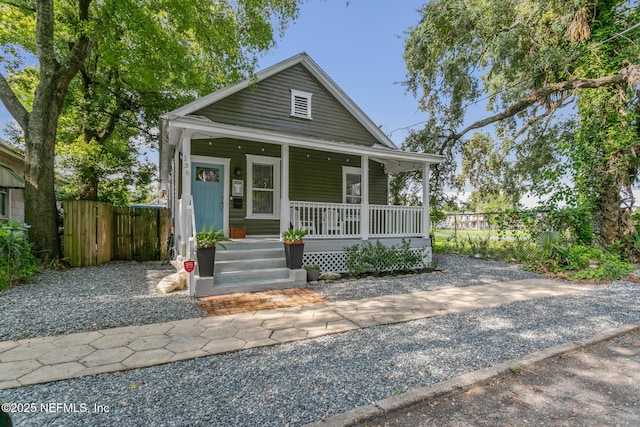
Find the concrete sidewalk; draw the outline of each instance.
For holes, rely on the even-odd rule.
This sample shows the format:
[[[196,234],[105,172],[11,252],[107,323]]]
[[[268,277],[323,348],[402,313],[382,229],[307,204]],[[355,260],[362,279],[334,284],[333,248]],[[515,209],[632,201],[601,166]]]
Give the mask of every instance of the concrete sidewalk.
[[[346,301],[194,319],[57,336],[0,342],[0,389],[5,389],[102,373],[133,369],[256,347],[267,346],[311,338],[379,325],[402,322],[525,300],[556,296],[583,290],[585,286],[540,279],[530,279],[461,288],[453,288],[379,297],[353,301]]]

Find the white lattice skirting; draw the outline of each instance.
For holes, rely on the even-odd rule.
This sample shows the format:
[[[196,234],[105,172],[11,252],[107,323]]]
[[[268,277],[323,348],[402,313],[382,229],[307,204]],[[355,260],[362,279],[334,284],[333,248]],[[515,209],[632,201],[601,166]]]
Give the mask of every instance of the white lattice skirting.
[[[346,263],[347,253],[343,251],[328,251],[326,252],[320,252],[304,253],[303,258],[303,265],[309,265],[316,264],[320,266],[320,272],[334,272],[343,273],[347,272]],[[421,254],[422,258],[422,262],[413,266],[416,269],[420,269],[432,263],[432,250],[429,246],[422,248],[418,248],[412,249],[412,252]],[[388,270],[392,270],[397,269],[398,266],[394,266]]]

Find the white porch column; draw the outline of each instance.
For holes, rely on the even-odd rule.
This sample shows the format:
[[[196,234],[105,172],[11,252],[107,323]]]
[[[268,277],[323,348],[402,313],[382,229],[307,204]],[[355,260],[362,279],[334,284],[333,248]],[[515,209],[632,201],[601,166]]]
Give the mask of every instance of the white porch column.
[[[193,207],[191,203],[191,140],[192,132],[184,130],[182,136],[181,142],[182,148],[182,197],[183,215],[180,221],[183,225],[182,235],[185,240],[193,235],[192,224],[192,214],[191,214]]]
[[[369,205],[369,159],[368,155],[363,155],[361,158],[361,201],[362,209],[360,223],[362,240],[368,240],[370,227],[369,220],[370,220]]]
[[[430,211],[429,190],[430,172],[430,168],[428,163],[424,163],[423,168],[423,205],[422,228],[422,233],[424,238],[429,238],[430,232]]]
[[[284,231],[289,228],[290,220],[290,207],[289,184],[290,180],[289,175],[289,144],[281,144],[281,190],[280,213],[280,231]]]

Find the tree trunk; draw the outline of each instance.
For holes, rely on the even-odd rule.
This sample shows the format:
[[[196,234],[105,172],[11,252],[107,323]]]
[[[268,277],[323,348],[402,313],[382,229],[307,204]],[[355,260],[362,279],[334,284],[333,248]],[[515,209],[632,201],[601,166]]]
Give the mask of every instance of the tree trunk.
[[[42,102],[34,102],[34,106],[25,129],[25,180],[26,184],[25,193],[25,222],[31,226],[29,233],[30,240],[33,244],[36,255],[44,259],[52,259],[61,257],[60,244],[58,230],[58,213],[55,194],[54,154],[57,124],[62,104],[56,99],[55,92],[56,85],[52,82],[43,85],[41,81],[35,99]]]
[[[30,226],[29,239],[37,256],[46,259],[59,258],[61,254],[58,230],[58,213],[56,205],[54,164],[55,144],[58,120],[69,84],[79,70],[91,47],[91,39],[83,32],[74,43],[69,43],[70,50],[62,62],[58,62],[54,39],[54,0],[37,0],[35,4],[36,12],[35,42],[37,55],[39,62],[39,81],[34,96],[30,114],[12,90],[4,76],[0,76],[0,99],[25,132],[25,220]],[[79,21],[89,22],[89,7],[92,0],[77,0]]]
[[[626,203],[622,199],[621,194],[623,186],[615,184],[600,188],[596,197],[596,207],[595,218],[596,226],[599,231],[599,240],[602,247],[606,248],[615,242],[619,242],[623,251],[633,260],[637,259],[637,256],[634,245],[637,235],[634,222],[631,216],[631,207],[625,207]]]

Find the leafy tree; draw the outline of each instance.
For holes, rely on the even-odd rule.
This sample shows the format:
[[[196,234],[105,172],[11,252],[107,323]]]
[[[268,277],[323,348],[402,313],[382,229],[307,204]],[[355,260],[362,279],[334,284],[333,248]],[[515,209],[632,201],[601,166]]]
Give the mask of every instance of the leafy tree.
[[[430,172],[430,206],[440,208],[448,203],[454,203],[454,199],[446,195],[445,190],[456,183],[454,174],[456,166],[453,155],[450,151],[441,164],[431,165]],[[391,203],[399,205],[419,205],[422,195],[422,170],[398,173],[391,177],[389,187]],[[430,133],[426,129],[419,131],[410,131],[402,146],[403,150],[428,153],[441,152],[437,140],[430,138]]]
[[[485,211],[517,207],[521,195],[522,183],[520,176],[516,175],[509,159],[510,143],[504,142],[496,147],[490,135],[481,133],[474,133],[471,138],[462,145],[462,167],[461,174],[457,176],[458,189],[462,189],[467,181],[473,186],[474,190],[471,195],[468,208],[475,210],[481,210]]]
[[[541,195],[551,195],[550,202],[588,203],[593,209],[602,243],[606,245],[618,240],[628,241],[636,235],[627,219],[629,210],[621,203],[638,176],[636,156],[640,139],[638,89],[640,78],[640,29],[638,8],[632,0],[496,0],[477,2],[458,0],[434,0],[423,7],[421,23],[410,30],[405,46],[405,58],[408,70],[406,85],[419,98],[422,109],[430,113],[431,119],[423,131],[423,141],[436,141],[437,152],[452,157],[466,145],[465,134],[494,123],[498,137],[492,150],[501,156],[508,152],[510,173],[502,176],[502,191],[516,195],[521,187],[518,182],[532,182],[531,190]],[[493,114],[482,120],[466,125],[465,118],[468,108],[482,101]],[[562,184],[566,177],[576,180],[575,188]],[[576,116],[567,110],[566,106],[577,106]]]
[[[159,110],[180,104],[252,69],[258,53],[272,46],[275,29],[283,30],[289,20],[295,18],[298,8],[298,0],[158,0],[127,0],[109,1],[75,0],[15,0],[0,2],[0,62],[4,69],[0,77],[0,99],[25,133],[26,181],[25,199],[26,221],[31,224],[30,237],[43,257],[58,257],[59,253],[54,185],[54,156],[60,116],[64,107],[69,110],[70,125],[59,133],[66,144],[87,144],[80,157],[85,157],[98,147],[109,153],[111,149],[101,146],[117,131],[120,141],[113,144],[117,147],[130,140],[131,128],[138,127],[148,131]],[[26,95],[15,82],[29,61],[34,59],[36,63],[37,82]],[[96,194],[95,178],[101,174],[88,164],[86,191],[92,196]],[[74,81],[80,72],[80,81]]]

